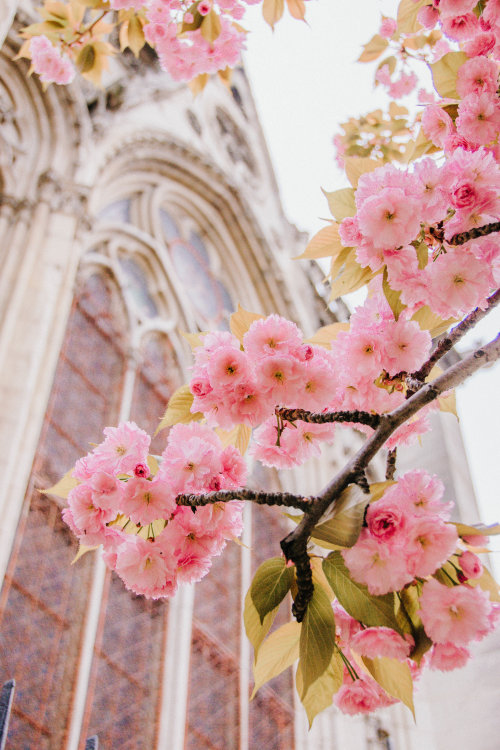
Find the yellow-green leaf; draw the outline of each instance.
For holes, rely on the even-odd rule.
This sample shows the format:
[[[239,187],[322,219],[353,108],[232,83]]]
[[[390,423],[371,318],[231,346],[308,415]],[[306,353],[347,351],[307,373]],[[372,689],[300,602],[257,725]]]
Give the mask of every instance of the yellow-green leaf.
[[[86,546],[80,543],[79,546],[77,553],[71,562],[71,565],[75,564],[81,557],[87,553],[96,549],[98,549],[98,545],[96,546]]]
[[[158,472],[159,468],[159,464],[156,456],[151,454],[149,454],[147,458],[147,463],[151,473],[154,477]]]
[[[382,165],[380,161],[368,158],[369,157],[361,157],[353,156],[351,157],[343,157],[344,161],[344,166],[346,174],[353,188],[357,188],[360,175],[373,171]]]
[[[436,314],[427,306],[423,306],[413,314],[411,319],[417,322],[422,330],[428,330],[433,338],[440,335],[446,331],[456,320],[455,318],[451,318],[444,320]]]
[[[305,16],[305,5],[304,0],[286,0],[287,2],[288,9],[292,17],[298,20],[304,20]]]
[[[187,332],[181,332],[180,333],[183,338],[187,341],[193,350],[198,347],[203,345],[203,339],[206,334],[206,332],[191,333]]]
[[[415,248],[418,261],[418,268],[421,270],[425,268],[428,262],[429,256],[429,250],[427,244],[424,242],[419,242]]]
[[[385,297],[392,311],[395,321],[398,320],[401,313],[407,307],[400,301],[401,293],[402,292],[393,290],[389,285],[387,267],[384,268],[383,276],[382,289]]]
[[[406,163],[416,160],[425,154],[434,152],[438,150],[430,140],[426,136],[422,128],[421,127],[415,140],[409,140],[406,146],[403,156],[403,161]]]
[[[428,0],[418,0],[418,2],[414,2],[413,0],[401,0],[401,1],[398,7],[397,18],[397,30],[399,33],[412,34],[418,31],[422,28],[417,19],[418,13],[420,9],[423,5],[427,4]]]
[[[253,671],[255,683],[251,697],[252,699],[260,687],[292,665],[299,657],[299,644],[301,625],[295,621],[287,623],[276,630],[262,643],[254,662]]]
[[[323,568],[327,579],[341,604],[350,615],[367,626],[385,626],[401,632],[401,628],[396,619],[394,605],[394,596],[392,592],[379,597],[369,594],[367,587],[354,581],[351,577],[340,552],[335,550],[323,561]]]
[[[261,623],[263,622],[265,616],[282,602],[290,589],[294,578],[294,567],[287,567],[284,557],[277,557],[267,560],[259,566],[254,576],[250,589],[251,598],[259,614]]]
[[[243,616],[246,634],[254,649],[254,657],[256,658],[262,643],[264,639],[271,627],[279,607],[276,607],[265,616],[262,623],[258,612],[252,600],[249,590],[245,597]]]
[[[300,637],[300,657],[299,668],[301,670],[302,688],[300,695],[302,701],[306,695],[311,685],[325,672],[332,658],[335,642],[335,622],[333,610],[327,594],[322,587],[316,585],[312,596],[303,619]]]
[[[247,332],[253,322],[263,318],[263,315],[247,311],[238,304],[238,310],[230,316],[230,329],[234,336],[236,336],[242,344],[244,334]]]
[[[216,432],[221,440],[224,448],[230,445],[235,446],[242,455],[244,455],[248,447],[252,431],[250,427],[244,424],[240,424],[228,431],[220,429],[216,429]]]
[[[146,40],[144,35],[142,22],[136,14],[129,20],[128,27],[128,46],[132,51],[135,57],[137,58],[141,49],[143,48]]]
[[[370,502],[374,502],[382,498],[388,488],[396,484],[396,481],[390,480],[386,480],[380,482],[374,483],[369,485],[370,491]]]
[[[485,568],[483,568],[483,574],[477,579],[472,579],[468,580],[468,584],[481,587],[484,591],[489,592],[490,600],[496,602],[500,602],[500,590],[498,584],[489,571]]]
[[[335,693],[339,690],[343,683],[343,663],[339,651],[335,649],[331,660],[327,668],[323,673],[309,688],[304,698],[301,699],[308,718],[310,729],[316,715],[331,705]],[[302,671],[298,668],[296,676],[297,691],[299,695],[303,694],[303,686]]]
[[[438,397],[437,401],[440,411],[444,412],[448,412],[454,415],[458,419],[456,400],[456,395],[454,389],[446,395]]]
[[[208,43],[211,44],[219,37],[221,30],[221,23],[219,15],[215,10],[211,9],[209,13],[204,17],[201,26],[201,34]]]
[[[445,55],[436,62],[429,65],[432,75],[434,86],[441,97],[455,99],[459,98],[456,89],[457,74],[460,67],[467,61],[468,57],[464,52],[452,51]]]
[[[194,420],[198,420],[204,416],[200,413],[192,413],[190,410],[194,397],[189,388],[189,385],[183,385],[174,392],[169,400],[165,413],[155,433],[156,434],[164,428],[180,423],[188,423]]]
[[[469,525],[461,523],[454,523],[460,536],[472,536],[476,535],[487,536],[496,535],[500,534],[500,524],[493,524],[489,526],[482,524]]]
[[[329,207],[332,214],[337,222],[341,222],[345,218],[354,216],[356,212],[356,207],[354,197],[354,190],[351,188],[344,188],[331,192],[323,191],[324,194],[328,201]]]
[[[344,332],[349,331],[350,324],[346,322],[336,322],[322,327],[311,337],[305,340],[308,343],[321,346],[330,349],[331,347],[331,342],[336,339],[340,332]]]
[[[376,60],[388,46],[388,40],[380,35],[379,34],[375,34],[370,41],[363,46],[363,51],[357,60],[360,62],[370,62]]]
[[[188,83],[189,87],[193,95],[196,96],[202,92],[208,82],[209,78],[209,73],[202,73],[192,79]]]
[[[420,605],[419,596],[419,589],[417,585],[411,585],[402,590],[396,598],[396,616],[403,632],[408,632],[414,637],[415,645],[410,655],[415,662],[419,665],[425,653],[432,647],[432,642],[426,633],[419,614]]]
[[[283,15],[284,11],[284,0],[264,0],[262,8],[263,16],[265,20],[273,29],[276,22],[280,20]]]
[[[415,714],[413,700],[413,682],[409,668],[406,663],[391,658],[383,657],[371,659],[367,657],[362,657],[363,662],[372,676],[381,687],[391,696],[399,700],[409,708],[415,719]]]
[[[68,497],[70,491],[76,487],[80,482],[72,476],[73,467],[54,485],[50,489],[40,490],[41,494],[50,494],[65,499]]]
[[[78,69],[82,74],[87,73],[92,70],[94,66],[96,58],[96,52],[94,46],[91,44],[86,44],[80,51],[77,56],[76,61],[76,65]]]
[[[364,268],[359,265],[355,260],[350,258],[345,264],[344,268],[335,280],[331,283],[330,300],[332,300],[357,290],[366,284],[372,279],[373,273],[369,267]]]
[[[338,224],[332,223],[320,230],[309,242],[304,252],[295,259],[316,259],[326,257],[337,256],[339,252],[343,249],[338,230]]]
[[[336,502],[328,520],[316,526],[311,533],[312,540],[320,545],[324,541],[337,546],[350,547],[354,545],[358,538],[361,530],[365,511],[370,498],[356,485],[349,485],[341,494]]]

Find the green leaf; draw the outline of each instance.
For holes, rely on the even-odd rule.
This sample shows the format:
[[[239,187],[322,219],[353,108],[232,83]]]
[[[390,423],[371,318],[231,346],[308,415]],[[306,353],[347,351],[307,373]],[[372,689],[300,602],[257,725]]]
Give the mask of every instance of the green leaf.
[[[299,657],[299,643],[301,628],[299,623],[292,621],[282,626],[273,632],[262,644],[255,658],[253,670],[255,683],[251,698],[252,699],[260,687],[292,665]]]
[[[311,533],[311,538],[321,546],[321,542],[327,542],[336,546],[349,547],[353,546],[359,537],[363,521],[365,510],[369,502],[369,497],[356,485],[349,485],[341,494],[335,504],[330,517],[327,521],[315,527]]]
[[[220,439],[224,448],[225,448],[229,445],[236,447],[241,454],[244,455],[248,447],[250,441],[252,430],[248,425],[240,424],[227,431],[217,427],[216,432]]]
[[[399,700],[409,708],[415,719],[415,714],[413,700],[413,683],[409,667],[406,663],[390,658],[385,657],[370,659],[367,657],[362,657],[363,662],[372,676],[381,687],[391,696]]]
[[[71,562],[71,565],[75,564],[79,559],[87,553],[96,549],[98,549],[98,546],[86,546],[80,543],[79,546],[78,550],[75,556]]]
[[[483,574],[477,579],[469,579],[468,584],[472,586],[479,586],[485,591],[489,593],[490,600],[496,602],[500,602],[500,590],[498,584],[489,571],[485,568],[483,568]]]
[[[419,242],[415,248],[418,261],[418,268],[421,270],[425,268],[428,262],[429,256],[429,250],[427,244],[424,242]]]
[[[40,490],[41,494],[50,494],[65,499],[67,499],[69,492],[79,484],[79,481],[72,476],[73,467],[54,485],[50,489]]]
[[[401,292],[393,290],[389,285],[387,267],[384,267],[382,287],[384,295],[393,313],[395,321],[397,321],[401,313],[407,307],[400,301]]]
[[[258,612],[253,602],[249,590],[245,598],[243,616],[246,634],[254,649],[254,658],[256,658],[262,643],[273,623],[279,607],[277,607],[267,614],[262,622]]]
[[[265,616],[282,602],[289,590],[294,579],[294,567],[287,567],[284,557],[276,557],[268,560],[261,564],[257,570],[253,579],[250,589],[252,600],[259,614],[261,623],[263,622]]]
[[[188,423],[192,421],[201,419],[203,415],[200,413],[192,413],[190,410],[194,397],[190,390],[189,385],[183,385],[174,392],[169,400],[166,410],[155,433],[155,435],[164,428],[179,423]]]
[[[323,192],[328,201],[330,210],[337,222],[341,222],[344,218],[354,216],[356,212],[356,207],[354,197],[354,190],[351,188],[345,188],[331,192],[327,192],[323,190]]]
[[[309,728],[311,728],[315,716],[332,704],[333,696],[341,688],[343,681],[343,664],[342,659],[337,649],[335,649],[331,660],[325,672],[312,684],[302,700],[309,722]],[[303,694],[303,683],[302,670],[298,669],[296,675],[296,684],[299,695]]]
[[[405,629],[414,637],[415,645],[410,656],[418,665],[424,655],[432,647],[432,642],[425,632],[422,622],[418,613],[420,606],[418,585],[413,585],[407,587],[400,592],[396,599],[398,611],[398,618],[400,622],[403,616],[410,627]]]
[[[305,340],[306,343],[322,346],[331,350],[331,342],[336,339],[340,332],[347,332],[350,328],[350,324],[345,322],[336,322],[322,327],[311,337]]]
[[[80,51],[77,56],[76,61],[76,65],[78,69],[82,74],[90,71],[94,66],[96,58],[96,54],[94,46],[91,44],[86,44]]]
[[[459,69],[468,59],[467,55],[463,52],[452,51],[445,55],[436,62],[429,65],[432,75],[434,86],[437,92],[444,98],[459,99],[456,89],[457,74]]]
[[[339,551],[334,551],[323,561],[323,568],[327,579],[341,604],[350,615],[367,626],[383,626],[391,628],[401,633],[401,628],[395,616],[394,601],[394,594],[390,593],[380,596],[371,595],[365,585],[356,582],[352,579]]]
[[[312,596],[303,619],[300,637],[300,655],[299,668],[301,670],[302,688],[300,695],[302,701],[306,695],[311,685],[325,672],[332,658],[335,642],[335,622],[333,610],[327,594],[322,587],[316,585]]]
[[[382,498],[388,488],[397,483],[393,480],[386,480],[381,482],[377,482],[369,485],[370,491],[370,502],[374,502]]]

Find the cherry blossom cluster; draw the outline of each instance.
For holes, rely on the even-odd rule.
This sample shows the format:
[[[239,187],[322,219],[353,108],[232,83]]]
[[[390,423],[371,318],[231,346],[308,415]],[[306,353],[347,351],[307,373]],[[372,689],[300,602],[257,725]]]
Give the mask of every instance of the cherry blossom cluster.
[[[351,652],[370,658],[387,657],[407,663],[414,679],[419,675],[423,666],[446,671],[464,666],[470,656],[468,645],[485,637],[494,627],[499,614],[499,605],[490,601],[488,593],[477,584],[483,573],[482,563],[469,546],[483,544],[487,541],[484,537],[466,537],[460,542],[455,525],[447,523],[453,503],[442,503],[443,485],[437,478],[418,470],[407,473],[378,500],[369,505],[366,515],[366,525],[355,545],[342,551],[343,558],[354,580],[366,585],[371,595],[380,595],[402,591],[410,586],[418,593],[418,614],[432,646],[418,666],[410,657],[415,644],[412,635],[402,636],[388,627],[366,627],[346,613],[338,603],[334,604],[339,647],[350,661],[356,663]],[[345,669],[344,684],[333,700],[342,711],[351,714],[369,712],[393,702],[373,679],[365,673],[353,680],[352,670]],[[451,572],[438,570],[446,564]]]
[[[246,465],[240,453],[232,445],[224,448],[216,434],[206,426],[195,424],[178,424],[172,428],[156,474],[149,469],[148,458],[150,436],[131,422],[125,422],[116,427],[104,428],[105,440],[77,462],[72,475],[80,483],[68,494],[68,506],[63,512],[63,518],[84,546],[102,545],[105,563],[120,576],[127,587],[136,593],[154,598],[167,597],[175,593],[178,582],[199,581],[210,570],[212,557],[221,553],[227,540],[238,536],[242,529],[242,503],[237,501],[200,508],[195,512],[190,508],[176,506],[176,495],[183,493],[199,494],[219,489],[236,489],[244,485],[246,478]]]
[[[415,371],[422,365],[430,352],[431,338],[427,331],[422,331],[417,323],[402,316],[397,320],[380,292],[371,298],[352,315],[350,332],[341,332],[329,349],[304,343],[302,333],[296,325],[276,314],[254,321],[243,337],[243,344],[229,332],[216,332],[205,335],[202,346],[194,348],[195,362],[190,388],[194,396],[191,412],[202,412],[209,424],[228,429],[240,424],[256,427],[251,452],[263,465],[284,468],[301,464],[311,456],[320,454],[320,443],[333,441],[335,425],[300,422],[277,424],[275,410],[277,406],[317,411],[364,410],[381,413],[390,411],[405,400],[405,392],[401,379],[394,378],[398,373]],[[391,437],[388,447],[401,444],[429,428],[423,411],[415,421],[402,427]]]
[[[461,44],[462,48],[469,57],[482,56],[491,54],[496,60],[500,60],[500,3],[496,0],[488,0],[479,18],[473,11],[478,4],[475,0],[433,0],[428,4],[424,5],[418,12],[418,21],[427,29],[433,29],[438,23],[446,37]]]
[[[30,41],[30,50],[33,68],[35,72],[39,75],[42,82],[47,83],[54,82],[58,84],[69,84],[74,78],[76,72],[73,64],[71,60],[68,56],[52,45],[48,38],[43,35],[33,37]]]
[[[231,0],[215,3],[203,0],[197,4],[196,12],[204,18],[211,12],[219,11],[220,31],[216,37],[209,41],[203,36],[201,27],[189,29],[194,20],[191,3],[183,3],[178,0],[167,2],[163,0],[153,0],[147,3],[146,10],[148,22],[144,28],[146,40],[155,48],[159,56],[161,66],[176,80],[190,80],[203,73],[214,73],[227,67],[234,67],[239,60],[245,41],[245,32],[234,24],[234,20],[242,18],[246,4],[254,4],[261,0],[245,0],[241,2]],[[179,30],[183,24],[186,30],[179,34]]]
[[[355,216],[342,220],[340,234],[344,246],[355,247],[358,262],[376,271],[386,266],[390,287],[401,292],[401,302],[415,310],[425,305],[444,318],[461,316],[477,306],[482,306],[491,290],[497,287],[500,280],[500,246],[496,235],[477,238],[457,247],[446,246],[432,233],[432,228],[443,228],[444,239],[449,240],[456,234],[496,221],[500,213],[500,169],[491,151],[481,146],[476,151],[458,147],[441,167],[429,157],[420,161],[411,169],[403,170],[388,164],[360,176],[355,198],[357,211]],[[434,115],[432,106],[424,116],[424,127]],[[446,113],[438,107],[440,122]],[[439,129],[436,119],[432,129]]]

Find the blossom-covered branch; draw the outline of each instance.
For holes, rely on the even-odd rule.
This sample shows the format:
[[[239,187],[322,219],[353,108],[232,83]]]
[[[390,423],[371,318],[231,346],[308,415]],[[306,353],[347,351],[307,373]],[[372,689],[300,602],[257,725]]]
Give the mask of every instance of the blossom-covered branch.
[[[419,381],[424,381],[429,374],[436,363],[473,327],[491,311],[500,301],[500,288],[488,298],[487,303],[484,308],[477,308],[467,316],[445,336],[439,341],[435,349],[429,358],[418,371],[414,373],[410,376],[416,384]]]
[[[293,561],[303,558],[312,530],[345,489],[368,465],[393,432],[426,405],[442,394],[460,384],[483,366],[500,358],[500,333],[494,340],[454,365],[433,381],[423,386],[420,390],[391,413],[382,415],[379,427],[356,454],[318,496],[311,508],[304,516],[300,523],[280,544],[287,559]],[[299,620],[303,618],[310,596],[310,588],[307,575],[303,581],[298,577],[297,581],[299,593],[295,600],[294,613]]]

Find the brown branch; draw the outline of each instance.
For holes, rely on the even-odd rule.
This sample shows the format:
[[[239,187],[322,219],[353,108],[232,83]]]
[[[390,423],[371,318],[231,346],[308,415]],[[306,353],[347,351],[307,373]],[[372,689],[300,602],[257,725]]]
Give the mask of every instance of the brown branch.
[[[434,365],[475,325],[491,311],[500,301],[500,289],[487,299],[487,307],[484,309],[477,308],[468,315],[446,335],[439,341],[434,351],[428,359],[417,372],[413,373],[408,377],[412,379],[408,384],[412,390],[418,390],[414,386],[420,381],[424,381],[431,371]]]
[[[292,422],[297,420],[317,424],[321,423],[344,422],[364,424],[374,428],[378,427],[380,420],[380,415],[362,411],[347,411],[316,413],[301,409],[292,409],[276,407],[275,413],[284,420]]]
[[[455,235],[445,242],[449,245],[455,246],[464,244],[469,241],[489,234],[499,232],[500,230],[500,222],[494,222],[476,228],[472,228],[469,230]]]
[[[429,227],[429,234],[440,243],[445,243],[452,246],[456,246],[464,244],[469,241],[500,231],[500,222],[489,223],[480,227],[475,227],[463,232],[455,234],[448,240],[445,239],[445,230],[442,222],[440,222],[435,226]]]
[[[426,405],[430,403],[443,393],[457,386],[486,364],[500,358],[500,333],[494,340],[454,365],[433,381],[422,386],[420,390],[404,402],[392,412],[380,416],[380,425],[366,441],[358,452],[334,478],[318,496],[295,529],[281,541],[281,546],[286,558],[294,562],[302,558],[308,540],[314,527],[327,510],[334,504],[344,489],[358,477],[367,468],[368,464],[381,448],[394,431]],[[304,600],[311,600],[307,590],[301,591],[301,586],[298,578],[298,593],[302,608]]]
[[[251,490],[246,488],[235,490],[228,490],[202,494],[182,494],[177,496],[176,501],[177,505],[192,507],[204,506],[221,502],[229,502],[235,500],[245,500],[264,505],[278,505],[288,507],[298,508],[305,513],[309,511],[315,499],[283,492],[260,492]]]
[[[386,464],[386,468],[385,479],[391,482],[394,478],[396,470],[397,452],[397,448],[388,451]]]

